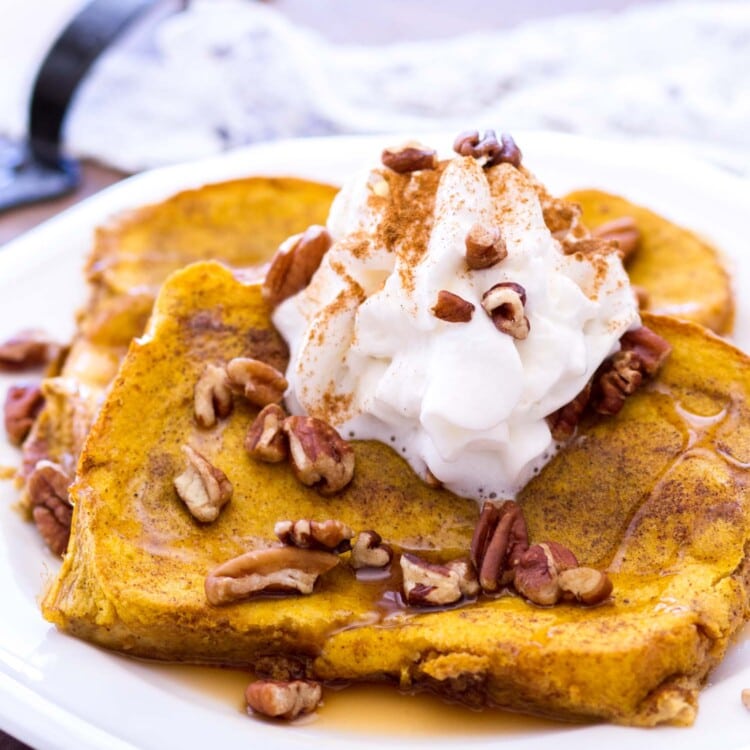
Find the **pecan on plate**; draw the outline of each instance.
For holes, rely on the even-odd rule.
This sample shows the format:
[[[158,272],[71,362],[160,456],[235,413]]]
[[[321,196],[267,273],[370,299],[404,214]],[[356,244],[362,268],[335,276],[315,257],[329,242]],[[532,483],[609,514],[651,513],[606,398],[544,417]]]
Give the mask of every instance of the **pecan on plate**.
[[[36,330],[26,330],[19,332],[6,341],[0,343],[0,371],[6,370],[17,371],[40,367],[54,360],[61,350],[60,346],[51,340],[43,332]]]
[[[435,150],[415,142],[409,142],[397,147],[391,147],[384,149],[381,155],[381,160],[384,166],[398,173],[408,173],[428,169],[435,169],[438,163],[437,154]]]
[[[750,711],[750,689],[745,688],[741,692],[741,700],[744,706]]]
[[[224,473],[219,469],[211,464],[203,455],[188,445],[184,445],[181,449],[187,460],[187,466],[184,472],[174,478],[174,485],[178,495],[183,501],[194,518],[203,523],[209,523],[215,521],[224,505],[230,500],[232,493],[232,485]]]
[[[514,282],[501,282],[490,288],[482,297],[482,305],[498,330],[509,335],[518,340],[526,339],[530,330],[529,320],[525,315],[526,293],[524,287]]]
[[[446,290],[440,290],[435,304],[432,309],[433,314],[438,318],[447,322],[469,322],[472,318],[475,307],[472,303],[453,293]]]
[[[478,573],[479,583],[483,591],[490,593],[496,592],[503,586],[512,583],[516,566],[520,557],[528,547],[528,534],[526,524],[520,507],[513,501],[505,501],[498,505],[488,501],[484,503],[471,543],[471,560]]]
[[[519,593],[532,602],[542,605],[553,605],[560,601],[564,592],[559,581],[559,576],[561,572],[578,567],[578,562],[574,554],[564,546],[555,542],[547,542],[530,546],[519,558],[514,577],[514,586]]]
[[[355,459],[354,450],[331,425],[314,417],[291,416],[285,420],[283,429],[289,438],[290,454],[292,469],[296,476],[303,484],[315,487],[322,495],[331,495],[345,487],[353,478]]]
[[[636,329],[626,332],[620,339],[622,351],[631,351],[637,355],[640,362],[640,370],[646,376],[652,377],[657,373],[668,357],[672,348],[667,341],[646,326],[642,326]]]
[[[66,551],[70,535],[73,508],[69,498],[69,488],[72,480],[60,465],[45,459],[37,463],[27,482],[27,490],[33,519],[42,537],[52,552],[62,556]]]
[[[571,599],[589,605],[597,604],[608,598],[612,592],[613,586],[611,581],[606,573],[589,567],[578,567],[559,572],[558,581],[559,585],[562,590],[564,599]]]
[[[229,415],[233,405],[232,394],[227,373],[225,368],[208,363],[197,382],[194,391],[194,411],[196,420],[201,427],[210,428],[216,424],[217,418],[223,418]]]
[[[313,712],[321,704],[322,694],[322,688],[318,682],[306,680],[280,681],[272,680],[257,680],[250,683],[245,691],[245,695],[248,707],[252,712],[268,717],[286,720],[293,720],[299,716]]]
[[[6,432],[11,443],[15,445],[21,445],[29,433],[36,418],[44,405],[44,398],[39,387],[35,385],[13,385],[8,390],[4,406],[4,423]]]
[[[288,385],[287,381],[283,374],[274,367],[259,360],[246,357],[239,357],[231,360],[226,367],[230,385],[243,393],[250,403],[261,408],[270,404],[280,402]]]
[[[554,440],[561,442],[571,438],[590,400],[592,387],[590,381],[579,394],[570,402],[551,414],[546,419]]]
[[[369,568],[384,568],[389,565],[393,557],[393,551],[390,545],[384,543],[380,535],[371,529],[359,533],[352,547],[350,563],[354,569]]]
[[[405,601],[412,606],[441,606],[456,603],[464,596],[472,596],[479,592],[473,567],[467,561],[459,560],[444,564],[431,563],[413,554],[403,553],[400,558],[403,580],[403,590]]]
[[[288,455],[288,439],[283,430],[283,423],[288,416],[282,407],[274,403],[266,406],[261,410],[249,428],[245,439],[244,446],[249,455],[254,459],[271,463],[277,463],[286,459]]]
[[[507,257],[507,247],[501,231],[498,227],[492,227],[476,222],[470,229],[465,240],[466,256],[466,263],[469,269],[474,270],[487,269]]]
[[[274,256],[262,286],[263,298],[274,307],[306,287],[320,265],[325,254],[332,244],[331,236],[323,226],[313,225],[301,234],[295,235],[282,244]]]
[[[354,535],[352,529],[341,521],[331,519],[323,521],[313,521],[305,519],[294,521],[287,520],[277,522],[273,531],[283,544],[305,549],[319,549],[336,553],[341,553],[351,549],[351,540]]]
[[[616,243],[618,251],[624,263],[639,249],[641,239],[641,233],[635,221],[632,217],[621,217],[605,223],[593,229],[591,233],[593,237],[602,239]]]
[[[591,403],[595,411],[600,414],[610,416],[617,414],[622,408],[626,398],[634,393],[643,381],[640,358],[633,352],[621,350],[607,359],[598,370],[594,377]]]
[[[210,572],[205,581],[205,592],[210,605],[220,605],[238,601],[263,592],[273,592],[311,594],[319,576],[335,567],[339,562],[339,557],[332,553],[316,550],[308,550],[285,546],[251,551],[225,562]]]

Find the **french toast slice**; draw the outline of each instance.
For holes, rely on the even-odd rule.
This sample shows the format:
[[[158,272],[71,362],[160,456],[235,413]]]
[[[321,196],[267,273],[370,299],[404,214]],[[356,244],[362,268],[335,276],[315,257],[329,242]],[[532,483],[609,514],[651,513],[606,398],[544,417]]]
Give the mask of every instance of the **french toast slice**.
[[[357,461],[353,483],[329,498],[297,482],[287,464],[256,463],[243,451],[243,439],[256,411],[243,402],[213,430],[201,430],[194,421],[193,389],[206,363],[251,355],[283,369],[287,350],[270,323],[258,286],[239,279],[219,263],[198,263],[172,275],[161,290],[146,337],[134,341],[84,446],[71,496],[75,506],[71,542],[61,570],[43,600],[43,615],[63,630],[104,647],[140,657],[261,669],[276,676],[303,675],[324,680],[387,680],[406,688],[425,688],[474,705],[489,704],[571,720],[602,719],[628,725],[690,724],[695,717],[698,690],[748,615],[750,507],[747,484],[750,461],[750,359],[695,324],[648,315],[645,323],[670,341],[674,351],[656,380],[628,399],[619,416],[583,422],[575,438],[531,482],[520,496],[533,540],[553,539],[569,546],[583,564],[607,567],[615,589],[609,602],[589,608],[566,604],[544,609],[511,594],[439,611],[404,609],[397,598],[398,564],[387,580],[359,580],[344,562],[321,578],[312,596],[262,597],[223,606],[209,605],[204,590],[205,575],[219,564],[246,551],[272,544],[277,520],[338,518],[356,530],[375,529],[397,549],[444,561],[467,553],[478,514],[477,503],[425,485],[390,446],[372,442],[353,443]],[[172,479],[184,468],[180,447],[192,444],[229,477],[235,492],[216,522],[204,526],[193,519],[175,493]]]
[[[159,288],[170,273],[195,261],[217,259],[239,268],[260,266],[268,261],[279,244],[291,234],[305,230],[310,224],[324,224],[336,189],[328,185],[294,178],[255,177],[209,185],[177,194],[163,202],[122,213],[96,230],[94,245],[85,270],[90,294],[84,307],[79,311],[77,332],[61,372],[43,384],[46,403],[25,443],[21,478],[28,477],[41,458],[59,463],[71,476],[84,439],[101,400],[133,338],[143,333]],[[21,503],[28,506],[28,498],[24,492]]]
[[[598,190],[578,190],[567,195],[565,199],[581,205],[584,224],[592,229],[612,220],[624,217],[633,217],[641,234],[640,248],[625,264],[631,283],[645,290],[647,298],[646,309],[655,314],[670,315],[701,324],[720,334],[730,334],[733,325],[734,305],[731,281],[718,251],[706,241],[693,232],[677,225],[656,213],[619,196]]]

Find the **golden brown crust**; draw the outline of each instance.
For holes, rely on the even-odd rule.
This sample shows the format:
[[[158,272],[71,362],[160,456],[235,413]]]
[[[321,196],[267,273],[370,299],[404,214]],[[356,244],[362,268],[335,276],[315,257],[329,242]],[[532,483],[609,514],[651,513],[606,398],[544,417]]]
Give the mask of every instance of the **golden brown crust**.
[[[533,539],[553,539],[570,548],[581,564],[607,570],[615,588],[611,600],[595,608],[565,603],[546,609],[509,595],[428,614],[394,610],[383,604],[383,586],[358,582],[350,568],[341,564],[324,576],[312,596],[280,600],[259,599],[215,609],[207,604],[203,590],[205,575],[219,563],[272,541],[274,524],[282,518],[337,518],[354,529],[375,528],[394,547],[443,563],[467,553],[478,514],[475,503],[426,486],[387,445],[354,443],[358,467],[353,482],[338,495],[326,498],[296,481],[288,465],[252,461],[244,454],[243,441],[256,410],[240,403],[220,431],[202,434],[205,455],[238,456],[225,467],[236,497],[212,526],[200,529],[169,496],[180,445],[199,431],[192,418],[192,388],[206,360],[215,357],[254,356],[282,368],[286,350],[270,326],[258,287],[241,284],[217,264],[199,264],[174,275],[163,289],[149,339],[133,346],[91,433],[73,492],[75,511],[70,551],[43,605],[45,616],[64,630],[110,648],[151,658],[248,666],[261,657],[303,664],[306,676],[321,680],[388,680],[407,688],[423,686],[471,704],[492,704],[569,719],[595,718],[639,726],[692,722],[699,688],[748,614],[747,543],[750,538],[750,498],[746,489],[750,447],[750,363],[744,355],[696,325],[647,315],[644,323],[672,343],[673,352],[656,381],[630,398],[616,418],[587,417],[571,445],[546,467],[519,497]],[[388,627],[372,623],[373,615],[388,618]]]

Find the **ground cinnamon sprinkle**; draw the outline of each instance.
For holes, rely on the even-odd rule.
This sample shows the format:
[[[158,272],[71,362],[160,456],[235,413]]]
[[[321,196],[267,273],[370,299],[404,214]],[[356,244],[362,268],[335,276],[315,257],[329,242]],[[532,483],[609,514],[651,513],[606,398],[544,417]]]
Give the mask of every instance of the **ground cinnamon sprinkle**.
[[[400,261],[399,271],[403,287],[408,293],[414,290],[414,270],[426,253],[428,244],[434,221],[435,198],[440,179],[448,161],[439,164],[437,169],[401,174],[384,170],[383,177],[389,184],[389,196],[385,204],[385,209],[378,228],[376,238],[377,242],[388,250],[397,254]]]

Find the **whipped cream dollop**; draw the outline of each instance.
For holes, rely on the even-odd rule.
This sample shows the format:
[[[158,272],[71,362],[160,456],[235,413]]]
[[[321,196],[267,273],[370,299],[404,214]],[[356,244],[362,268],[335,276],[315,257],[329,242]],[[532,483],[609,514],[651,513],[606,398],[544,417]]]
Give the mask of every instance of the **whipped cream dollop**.
[[[430,473],[456,494],[477,499],[513,496],[554,453],[555,445],[545,418],[572,400],[583,389],[604,359],[619,349],[619,338],[639,321],[637,306],[619,255],[606,252],[564,252],[559,235],[575,241],[575,226],[547,228],[542,203],[549,197],[528,171],[503,163],[486,169],[475,157],[458,157],[440,163],[437,169],[400,174],[381,167],[356,176],[337,194],[327,224],[334,241],[308,287],[276,308],[273,321],[290,346],[287,405],[294,413],[305,413],[333,423],[346,439],[377,439],[394,447],[423,478]],[[500,331],[480,303],[486,291],[500,282],[514,282],[525,289],[529,334],[522,341]],[[466,260],[466,236],[476,223],[501,230],[508,256],[488,269],[469,270]],[[433,309],[442,289],[458,295],[475,307],[469,322],[449,322],[435,316]]]

